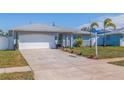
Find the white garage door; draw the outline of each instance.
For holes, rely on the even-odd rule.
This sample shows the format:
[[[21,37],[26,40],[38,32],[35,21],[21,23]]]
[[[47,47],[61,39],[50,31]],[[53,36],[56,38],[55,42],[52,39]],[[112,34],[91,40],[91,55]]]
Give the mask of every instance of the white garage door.
[[[22,34],[24,35],[19,35],[19,49],[33,49],[48,48],[55,48],[55,36],[54,35],[46,34]]]

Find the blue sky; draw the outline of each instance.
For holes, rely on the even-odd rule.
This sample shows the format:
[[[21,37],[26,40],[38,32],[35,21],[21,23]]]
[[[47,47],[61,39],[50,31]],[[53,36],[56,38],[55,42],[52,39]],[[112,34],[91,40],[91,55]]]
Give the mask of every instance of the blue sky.
[[[78,28],[82,25],[84,24],[88,24],[89,22],[98,21],[99,21],[105,17],[115,17],[115,18],[124,14],[112,13],[108,14],[110,13],[57,13],[59,14],[55,13],[50,13],[52,14],[48,13],[47,14],[45,13],[16,13],[18,14],[14,13],[1,13],[0,16],[0,29],[4,30],[5,31],[6,31],[14,27],[25,25],[31,23],[37,23],[48,24],[52,24],[53,20],[56,24],[56,25],[65,27],[74,28]]]

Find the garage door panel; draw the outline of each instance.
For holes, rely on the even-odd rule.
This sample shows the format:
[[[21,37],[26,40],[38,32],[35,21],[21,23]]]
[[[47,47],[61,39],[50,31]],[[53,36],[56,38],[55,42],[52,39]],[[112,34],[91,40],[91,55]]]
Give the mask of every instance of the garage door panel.
[[[35,49],[46,48],[50,48],[52,47],[48,47],[51,45],[47,42],[42,42],[44,43],[19,43],[20,49]]]
[[[54,36],[54,35],[40,34],[27,34],[29,35],[25,34],[27,35],[20,35],[19,38],[19,49],[33,49],[48,48],[55,48],[55,40],[53,39],[55,39]]]

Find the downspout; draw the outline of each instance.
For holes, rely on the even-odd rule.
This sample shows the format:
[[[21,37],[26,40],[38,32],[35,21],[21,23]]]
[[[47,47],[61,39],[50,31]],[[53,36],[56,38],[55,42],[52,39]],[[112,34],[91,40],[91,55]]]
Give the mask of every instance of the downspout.
[[[18,49],[19,48],[18,43],[18,32],[16,32],[16,49]]]
[[[13,49],[15,50],[16,49],[15,44],[15,34],[14,30],[12,30],[13,42]]]

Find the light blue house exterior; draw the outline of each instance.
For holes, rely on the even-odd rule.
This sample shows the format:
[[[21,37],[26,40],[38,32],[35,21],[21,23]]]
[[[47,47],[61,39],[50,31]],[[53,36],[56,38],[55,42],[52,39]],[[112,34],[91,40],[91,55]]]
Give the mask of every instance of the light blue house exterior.
[[[108,33],[106,33],[106,45],[109,46],[124,46],[124,29],[118,29],[120,30],[115,30],[111,31]],[[103,45],[104,35],[102,34],[103,35],[98,35],[98,39],[97,39],[99,47],[100,46],[102,46]]]
[[[64,33],[62,35],[62,46],[65,47],[74,47],[75,43],[75,39],[79,37],[80,36],[83,42],[82,46],[90,46],[90,33],[88,32],[81,32],[79,33],[74,33],[70,34]]]

